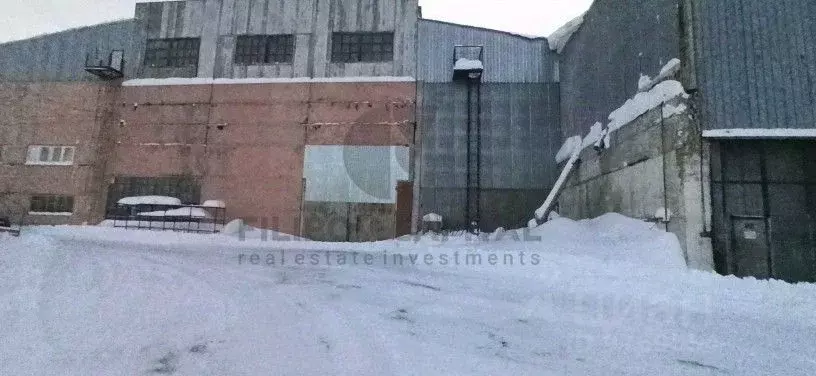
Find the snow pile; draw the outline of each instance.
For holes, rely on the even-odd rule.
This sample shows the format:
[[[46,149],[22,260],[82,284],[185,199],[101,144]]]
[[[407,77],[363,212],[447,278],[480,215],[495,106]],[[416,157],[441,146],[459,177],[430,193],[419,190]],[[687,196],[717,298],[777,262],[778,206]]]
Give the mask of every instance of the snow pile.
[[[236,219],[226,224],[221,231],[222,234],[238,238],[242,240],[255,240],[278,241],[310,241],[307,239],[269,229],[260,229],[246,224],[244,220],[240,219]]]
[[[612,112],[609,116],[610,123],[608,125],[609,132],[613,132],[626,125],[632,122],[642,115],[659,106],[665,102],[678,97],[686,98],[690,97],[685,92],[683,85],[679,81],[670,80],[664,81],[656,85],[649,91],[636,94],[634,98],[628,100],[624,105]]]
[[[582,14],[561,27],[551,34],[547,39],[551,50],[561,53],[568,43],[571,38],[581,27],[584,21],[584,14]]]
[[[677,74],[681,67],[681,60],[677,58],[672,58],[667,64],[662,67],[658,77],[660,80],[669,78]]]
[[[200,206],[211,208],[226,208],[226,205],[224,201],[218,200],[207,200]]]
[[[590,129],[589,133],[584,137],[582,144],[582,150],[592,146],[595,147],[601,147],[601,142],[606,134],[606,130],[604,128],[602,123],[596,122]]]
[[[559,150],[556,156],[556,162],[559,164],[567,161],[573,154],[577,148],[581,148],[582,142],[582,138],[579,136],[574,136],[567,139]]]
[[[611,213],[595,219],[576,221],[561,217],[557,218],[533,229],[530,234],[534,236],[540,236],[544,242],[543,246],[546,250],[574,256],[584,256],[596,258],[605,262],[626,263],[652,267],[686,269],[686,264],[679,241],[674,234],[656,228],[655,224],[629,218],[619,214]],[[615,244],[614,248],[609,246]]]
[[[644,92],[650,90],[653,86],[654,84],[652,79],[650,76],[641,74],[640,78],[638,82],[638,91],[640,92]]]
[[[475,59],[460,58],[456,62],[454,66],[454,70],[463,70],[467,71],[478,70],[483,70],[484,68],[483,62],[481,60]]]
[[[443,217],[441,215],[434,213],[430,213],[423,216],[423,221],[426,222],[441,222],[443,221]]]
[[[160,211],[155,211],[138,213],[137,215],[147,217],[180,217],[203,218],[211,218],[211,215],[205,210],[201,208],[186,207],[188,208],[182,208],[172,209]]]
[[[136,196],[132,197],[121,198],[118,202],[118,204],[125,205],[181,205],[181,200],[177,198],[164,196]]]

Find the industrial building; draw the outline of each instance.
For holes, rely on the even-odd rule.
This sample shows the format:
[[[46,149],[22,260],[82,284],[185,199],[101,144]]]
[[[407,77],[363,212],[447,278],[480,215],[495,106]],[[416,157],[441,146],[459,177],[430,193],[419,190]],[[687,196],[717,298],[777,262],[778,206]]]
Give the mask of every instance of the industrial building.
[[[549,195],[560,174],[567,178],[556,211],[575,220],[613,212],[652,221],[678,236],[690,267],[730,274],[797,281],[816,281],[816,242],[813,225],[815,169],[810,167],[816,134],[816,50],[810,42],[816,34],[816,4],[805,0],[720,2],[711,0],[596,0],[588,11],[549,40],[424,19],[416,0],[189,0],[137,4],[134,18],[0,45],[0,211],[24,215],[27,224],[93,223],[101,221],[122,196],[168,195],[189,203],[223,199],[229,217],[318,240],[359,241],[382,239],[422,230],[424,215],[435,214],[443,229],[492,231],[499,227],[523,227]],[[555,159],[564,141],[579,135],[585,141],[598,132],[604,136],[592,147],[582,148],[574,171],[567,176]],[[616,123],[618,110],[675,81],[685,89]]]

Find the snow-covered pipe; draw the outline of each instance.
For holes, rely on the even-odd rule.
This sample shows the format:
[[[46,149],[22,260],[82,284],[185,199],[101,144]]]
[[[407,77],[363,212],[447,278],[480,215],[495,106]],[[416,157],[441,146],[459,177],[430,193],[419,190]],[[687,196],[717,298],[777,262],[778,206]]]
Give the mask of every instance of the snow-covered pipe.
[[[538,223],[542,223],[546,220],[547,216],[552,209],[552,207],[560,194],[567,180],[575,167],[583,148],[579,146],[574,147],[572,153],[554,186],[543,205],[535,212],[536,220]]]

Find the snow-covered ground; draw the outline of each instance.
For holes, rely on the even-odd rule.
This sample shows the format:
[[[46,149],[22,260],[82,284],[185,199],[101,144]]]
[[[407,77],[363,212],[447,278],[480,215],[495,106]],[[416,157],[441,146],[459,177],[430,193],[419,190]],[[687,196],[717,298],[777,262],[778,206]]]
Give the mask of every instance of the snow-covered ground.
[[[232,235],[200,235],[138,231],[97,227],[27,227],[20,238],[0,237],[0,375],[616,375],[816,375],[816,285],[792,285],[775,281],[744,280],[685,270],[675,236],[651,229],[651,225],[610,214],[596,220],[575,222],[560,218],[533,230],[490,234],[478,240],[472,236],[411,238],[368,244],[337,244],[297,241],[261,241],[257,236],[241,240]]]

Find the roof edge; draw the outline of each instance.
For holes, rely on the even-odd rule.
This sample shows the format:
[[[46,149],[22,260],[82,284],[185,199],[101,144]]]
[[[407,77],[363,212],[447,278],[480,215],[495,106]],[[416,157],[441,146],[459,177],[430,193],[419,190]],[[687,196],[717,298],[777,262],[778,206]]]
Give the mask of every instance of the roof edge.
[[[501,30],[484,27],[462,24],[447,21],[425,18],[420,18],[419,21],[431,22],[473,29],[481,30],[483,31],[499,33],[523,39],[530,41],[546,41],[548,37],[542,36],[534,37],[508,31]]]
[[[35,40],[65,33],[74,32],[97,27],[122,23],[132,22],[135,21],[135,18],[124,18],[115,20],[103,22],[97,24],[87,25],[70,28],[63,30],[53,32],[49,32],[41,34],[22,39],[12,40],[4,42],[0,42],[0,46],[4,46],[16,43],[25,42]]]

